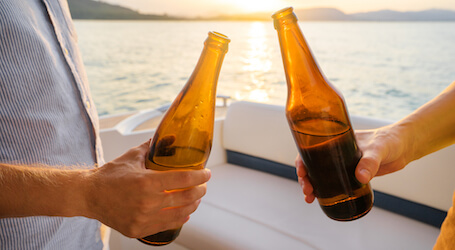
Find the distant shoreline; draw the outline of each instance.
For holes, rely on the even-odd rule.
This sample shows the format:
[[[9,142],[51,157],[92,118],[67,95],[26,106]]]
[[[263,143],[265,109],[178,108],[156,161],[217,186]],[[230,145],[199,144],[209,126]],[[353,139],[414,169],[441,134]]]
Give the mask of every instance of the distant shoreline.
[[[120,6],[92,0],[68,0],[68,2],[73,19],[78,20],[146,20],[201,21],[271,21],[271,13],[255,13],[232,15],[223,15],[212,17],[191,17],[193,18],[173,16],[165,14],[161,15],[153,14],[142,14],[136,11]],[[310,9],[295,9],[294,11],[300,21],[349,21],[353,22],[360,21],[389,22],[413,22],[417,21],[424,22],[450,22],[455,21],[455,11],[440,9],[433,9],[418,11],[403,12],[390,10],[384,10],[359,13],[347,14],[335,8],[312,8]]]

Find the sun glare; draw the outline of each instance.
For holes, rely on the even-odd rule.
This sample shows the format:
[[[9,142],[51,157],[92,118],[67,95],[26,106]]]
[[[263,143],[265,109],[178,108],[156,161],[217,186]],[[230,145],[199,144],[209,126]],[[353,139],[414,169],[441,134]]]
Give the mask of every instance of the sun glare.
[[[271,70],[272,64],[270,57],[270,47],[267,41],[267,30],[264,22],[254,22],[250,24],[250,28],[248,34],[248,38],[245,45],[246,50],[242,57],[243,66],[242,69],[243,75],[246,80],[246,83],[241,91],[236,91],[235,98],[238,100],[248,100],[258,102],[269,102],[269,93],[273,90],[268,86],[267,86],[265,81],[267,73]]]
[[[258,12],[269,11],[273,11],[279,8],[282,8],[282,1],[280,0],[229,0],[228,2],[233,6],[241,11],[246,12]]]

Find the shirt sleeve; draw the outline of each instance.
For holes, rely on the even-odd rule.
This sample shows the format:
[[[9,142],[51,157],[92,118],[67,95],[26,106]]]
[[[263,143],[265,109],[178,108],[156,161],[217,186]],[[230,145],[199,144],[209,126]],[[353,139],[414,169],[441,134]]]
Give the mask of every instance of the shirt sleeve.
[[[455,194],[454,192],[453,200],[453,204],[452,206],[449,210],[447,215],[441,227],[440,235],[439,236],[433,249],[436,250],[449,250],[454,249],[455,245],[455,213],[454,209],[455,205]]]

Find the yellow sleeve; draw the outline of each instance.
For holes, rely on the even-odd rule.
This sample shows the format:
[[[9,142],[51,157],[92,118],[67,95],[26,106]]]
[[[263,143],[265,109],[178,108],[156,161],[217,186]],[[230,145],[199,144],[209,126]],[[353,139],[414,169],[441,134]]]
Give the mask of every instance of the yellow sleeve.
[[[455,249],[455,213],[454,209],[455,205],[455,194],[454,192],[453,200],[453,204],[451,208],[449,210],[447,216],[442,224],[440,234],[433,249],[436,250],[451,250]]]

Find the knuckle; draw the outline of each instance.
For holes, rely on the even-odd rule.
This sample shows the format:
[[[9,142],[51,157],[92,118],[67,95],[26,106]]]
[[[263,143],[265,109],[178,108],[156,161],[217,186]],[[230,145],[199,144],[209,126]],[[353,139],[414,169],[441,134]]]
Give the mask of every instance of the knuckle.
[[[145,191],[155,192],[158,191],[163,191],[164,189],[163,184],[163,180],[162,182],[161,178],[155,178],[158,177],[153,175],[147,174],[137,177],[136,184],[140,190]]]
[[[198,198],[200,198],[206,195],[207,191],[207,186],[208,185],[204,184],[200,186],[201,192],[201,197]]]
[[[142,175],[142,176],[137,177],[135,181],[135,184],[139,190],[149,190],[151,187],[151,181],[149,179]]]
[[[206,185],[200,185],[200,186],[186,190],[182,192],[182,199],[185,204],[189,204],[194,202],[202,198],[206,193]]]
[[[364,164],[364,166],[365,168],[372,169],[372,167],[378,165],[378,167],[380,163],[378,159],[371,157],[364,157],[363,161],[365,161],[363,162],[367,164]]]
[[[179,180],[181,184],[182,183],[186,185],[190,184],[193,178],[192,179],[192,175],[190,171],[182,171],[179,176]]]
[[[182,200],[186,203],[184,204],[188,204],[198,199],[198,196],[196,192],[195,193],[193,189],[189,189],[191,190],[187,190],[183,192],[182,193]]]
[[[152,207],[149,203],[149,202],[143,199],[137,201],[137,205],[136,210],[137,216],[140,216],[148,214],[152,209]]]
[[[181,220],[181,219],[186,217],[190,214],[185,210],[187,209],[181,208],[177,209],[174,209],[172,213],[172,217],[177,221]]]

